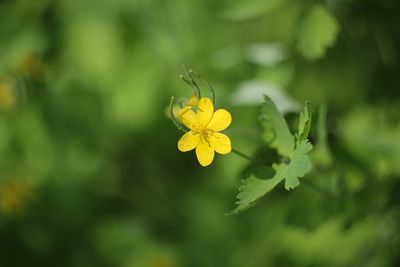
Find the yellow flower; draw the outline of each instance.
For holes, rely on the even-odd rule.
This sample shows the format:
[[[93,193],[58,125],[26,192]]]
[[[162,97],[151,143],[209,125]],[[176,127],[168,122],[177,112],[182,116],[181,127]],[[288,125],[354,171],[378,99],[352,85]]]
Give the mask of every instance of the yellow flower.
[[[219,109],[214,112],[214,107],[212,102],[208,97],[203,97],[198,101],[197,110],[196,112],[187,107],[182,108],[179,113],[179,116],[182,122],[190,131],[184,134],[178,142],[178,149],[183,152],[190,151],[196,148],[196,153],[199,163],[203,166],[207,166],[212,163],[214,156],[214,151],[221,154],[226,154],[231,152],[231,142],[228,136],[219,132],[227,128],[230,124],[232,120],[231,115],[226,109]]]

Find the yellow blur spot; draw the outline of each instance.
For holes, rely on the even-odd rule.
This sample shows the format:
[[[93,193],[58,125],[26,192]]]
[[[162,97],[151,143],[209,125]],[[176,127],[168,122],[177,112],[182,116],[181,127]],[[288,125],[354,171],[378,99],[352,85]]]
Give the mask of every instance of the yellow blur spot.
[[[13,89],[13,85],[11,81],[0,81],[0,109],[7,110],[9,110],[15,106],[16,102],[16,97]]]
[[[13,181],[0,185],[0,210],[5,213],[12,214],[21,214],[23,211],[27,203],[32,199],[33,195],[33,190],[32,186],[25,184],[20,181]]]

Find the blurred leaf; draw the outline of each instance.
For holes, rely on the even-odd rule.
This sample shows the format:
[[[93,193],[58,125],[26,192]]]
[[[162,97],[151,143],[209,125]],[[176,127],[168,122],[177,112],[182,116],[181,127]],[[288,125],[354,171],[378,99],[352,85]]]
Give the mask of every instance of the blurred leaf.
[[[299,26],[297,38],[297,49],[307,60],[314,60],[324,56],[327,48],[331,47],[336,41],[339,30],[339,26],[336,20],[325,7],[319,5],[315,5],[302,17]]]
[[[390,110],[390,106],[385,107],[378,107],[360,108],[353,111],[343,118],[339,126],[339,132],[341,140],[352,155],[366,163],[367,168],[374,172],[378,177],[382,177],[393,174],[400,174],[400,137],[399,108],[395,105],[394,110]]]
[[[276,85],[278,85],[284,89],[290,88],[296,74],[296,71],[294,62],[289,60],[284,61],[269,67],[259,68],[257,75],[257,79],[265,80]],[[294,111],[298,112],[301,109],[298,107]]]
[[[294,138],[290,132],[287,124],[283,117],[279,112],[275,105],[269,97],[265,96],[265,103],[263,104],[260,118],[264,131],[263,136],[265,141],[269,143],[271,147],[277,149],[278,153],[284,156],[289,157],[294,147]]]
[[[241,51],[238,46],[228,46],[230,47],[226,47],[219,50],[213,55],[213,60],[212,58],[213,63],[217,68],[221,70],[225,70],[230,68],[240,63],[241,63],[242,59]]]
[[[322,105],[319,110],[318,114],[317,125],[317,139],[315,147],[312,154],[313,161],[318,163],[324,166],[326,166],[330,165],[332,160],[328,145],[326,123],[327,107],[324,105]]]
[[[383,230],[376,226],[379,219],[370,216],[359,220],[347,227],[341,216],[337,216],[319,225],[314,230],[306,229],[299,227],[287,226],[285,231],[281,231],[280,240],[283,251],[289,257],[293,257],[300,260],[301,264],[297,263],[296,266],[348,266],[350,263],[359,262],[355,260],[361,257],[368,262],[372,258],[363,256],[366,251],[366,244],[372,244],[376,242],[376,233]],[[367,266],[391,266],[386,264],[380,265],[376,265],[372,264]]]
[[[288,52],[285,46],[281,43],[255,43],[249,45],[246,49],[246,57],[250,62],[264,66],[272,66],[288,58]]]
[[[224,10],[221,15],[223,18],[235,21],[240,21],[252,19],[256,18],[278,7],[284,1],[280,0],[235,0],[232,5]]]
[[[292,112],[298,112],[300,109],[300,105],[278,85],[261,80],[252,80],[248,81],[242,82],[236,92],[231,96],[231,100],[233,104],[238,105],[243,105],[250,106],[262,104],[264,101],[264,97],[265,95],[272,99],[280,113],[285,114]]]
[[[48,127],[42,114],[34,107],[29,107],[19,113],[13,122],[15,131],[15,140],[18,144],[23,152],[25,164],[28,166],[33,173],[43,176],[47,175],[54,166],[55,159],[55,153],[52,140],[50,136]]]
[[[122,48],[121,38],[119,38],[118,31],[115,22],[93,15],[84,14],[77,17],[66,25],[63,43],[64,49],[62,50],[63,62],[67,68],[75,70],[87,80],[96,82],[102,85],[101,89],[110,90],[109,86],[104,86],[104,83],[113,83],[113,78],[117,78],[122,64],[127,57]],[[98,90],[99,87],[92,87]]]

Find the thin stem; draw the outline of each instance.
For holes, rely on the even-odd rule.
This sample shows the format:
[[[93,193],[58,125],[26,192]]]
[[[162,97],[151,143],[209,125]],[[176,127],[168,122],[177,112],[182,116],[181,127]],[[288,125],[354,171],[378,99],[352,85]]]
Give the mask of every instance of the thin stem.
[[[174,97],[172,96],[171,98],[169,111],[170,115],[172,121],[178,129],[179,130],[180,130],[186,133],[187,132],[182,126],[176,119],[173,111]]]
[[[181,66],[185,73],[188,78],[189,76],[189,80],[187,80],[183,75],[179,76],[187,83],[191,86],[198,98],[199,99],[201,98],[201,94],[199,86],[197,84],[193,78],[191,74],[182,63]]]
[[[198,94],[197,89],[194,87],[193,86],[191,82],[181,74],[179,77],[186,83],[190,86],[196,95]]]
[[[189,74],[193,74],[195,75],[206,85],[209,90],[211,94],[213,104],[215,104],[215,91],[213,87],[211,85],[201,74],[196,72],[191,69],[189,70]]]
[[[231,151],[240,156],[246,159],[247,160],[251,161],[251,163],[254,159],[251,157],[237,150],[232,148],[232,149]]]

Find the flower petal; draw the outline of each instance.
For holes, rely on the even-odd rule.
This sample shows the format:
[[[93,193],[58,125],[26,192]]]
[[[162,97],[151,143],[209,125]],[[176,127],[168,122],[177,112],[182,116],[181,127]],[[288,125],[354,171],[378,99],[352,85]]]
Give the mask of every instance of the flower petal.
[[[203,167],[207,166],[212,163],[214,156],[214,149],[210,146],[208,142],[206,142],[203,140],[196,148],[196,154],[199,162]]]
[[[205,97],[204,97],[199,100],[197,108],[197,113],[199,121],[203,126],[207,125],[211,118],[212,118],[214,110],[214,107],[212,102],[209,98]]]
[[[226,154],[231,152],[231,142],[229,137],[224,134],[220,133],[214,133],[209,140],[212,147],[216,152],[222,154]]]
[[[180,110],[178,114],[180,119],[185,126],[190,129],[192,129],[198,126],[199,125],[199,121],[197,116],[195,112],[191,109],[191,107],[186,106]]]
[[[213,115],[210,121],[207,126],[207,128],[212,130],[215,131],[221,131],[225,129],[231,124],[232,120],[231,114],[226,110],[224,109],[218,109]]]
[[[182,136],[178,142],[178,149],[183,152],[186,152],[194,149],[200,142],[200,138],[199,134],[194,134],[191,132],[187,132]]]

